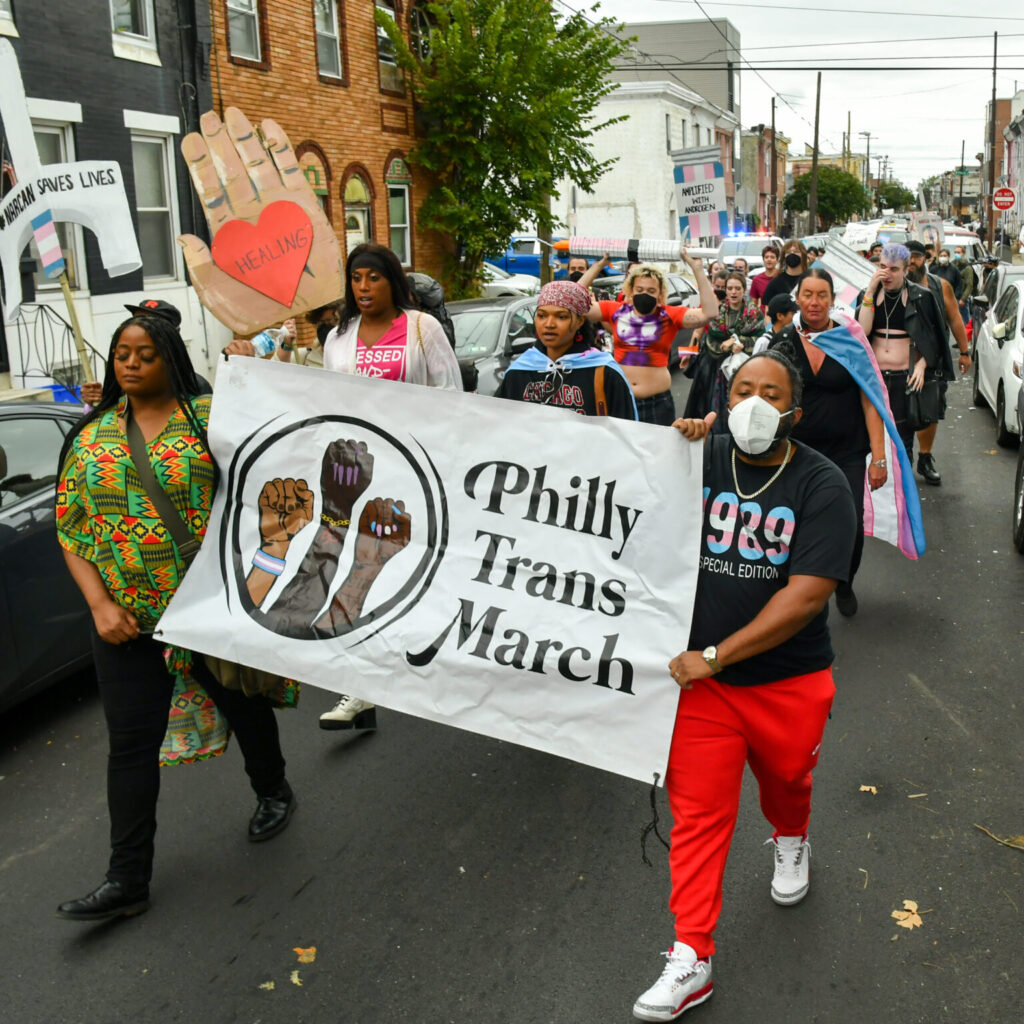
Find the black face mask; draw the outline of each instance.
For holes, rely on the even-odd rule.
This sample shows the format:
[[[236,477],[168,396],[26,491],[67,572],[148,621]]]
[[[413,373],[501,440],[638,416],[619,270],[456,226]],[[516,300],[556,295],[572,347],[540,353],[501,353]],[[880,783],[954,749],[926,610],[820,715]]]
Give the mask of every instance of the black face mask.
[[[654,311],[658,303],[656,297],[647,293],[640,293],[633,296],[633,305],[635,310],[642,315],[648,315]]]
[[[789,253],[784,257],[784,261],[787,267],[795,269],[800,267],[802,263],[802,260],[799,254],[795,253]]]
[[[335,329],[335,325],[327,322],[322,322],[317,325],[316,331],[318,340],[322,346],[331,332]]]
[[[727,293],[725,289],[715,289],[715,295],[719,301],[724,301],[727,297]]]
[[[584,272],[579,271],[575,271],[568,274],[568,278],[570,281],[577,282],[582,278]]]

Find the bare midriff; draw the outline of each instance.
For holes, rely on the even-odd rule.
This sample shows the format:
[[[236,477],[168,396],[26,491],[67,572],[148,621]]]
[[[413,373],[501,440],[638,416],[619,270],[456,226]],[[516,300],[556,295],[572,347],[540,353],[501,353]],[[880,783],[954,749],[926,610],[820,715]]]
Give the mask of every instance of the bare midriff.
[[[636,398],[646,398],[663,392],[671,388],[671,374],[667,367],[635,366],[626,365],[621,367],[627,378]]]

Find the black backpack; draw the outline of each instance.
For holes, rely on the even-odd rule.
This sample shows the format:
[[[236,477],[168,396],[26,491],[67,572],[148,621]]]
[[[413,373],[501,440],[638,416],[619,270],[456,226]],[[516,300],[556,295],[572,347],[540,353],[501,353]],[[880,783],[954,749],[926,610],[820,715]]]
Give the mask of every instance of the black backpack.
[[[456,345],[456,337],[454,324],[445,306],[443,288],[437,281],[425,274],[414,272],[407,275],[414,296],[421,310],[429,314],[439,321],[447,336],[453,349]]]

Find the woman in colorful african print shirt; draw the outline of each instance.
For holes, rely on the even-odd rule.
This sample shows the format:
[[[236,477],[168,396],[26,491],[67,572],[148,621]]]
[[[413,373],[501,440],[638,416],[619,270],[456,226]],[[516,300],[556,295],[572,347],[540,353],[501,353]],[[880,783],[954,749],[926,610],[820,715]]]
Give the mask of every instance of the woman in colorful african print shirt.
[[[675,418],[669,363],[671,346],[679,330],[685,328],[699,328],[718,313],[718,301],[699,260],[692,259],[683,247],[680,256],[690,269],[697,284],[701,302],[699,309],[667,305],[667,280],[657,267],[645,265],[635,266],[628,272],[623,288],[623,302],[594,302],[588,318],[593,322],[604,322],[610,325],[614,342],[614,357],[624,371],[636,397],[638,417],[643,422],[671,425]],[[610,260],[607,254],[588,270],[579,283],[587,288]]]
[[[93,613],[93,657],[109,735],[108,802],[111,826],[111,854],[106,880],[92,893],[59,906],[58,917],[91,922],[148,910],[159,785],[159,760],[175,684],[163,647],[151,633],[185,573],[186,564],[142,485],[131,456],[126,431],[129,417],[139,427],[156,478],[197,540],[205,534],[217,473],[205,440],[210,397],[197,397],[199,386],[178,330],[168,317],[150,314],[130,317],[113,335],[99,405],[75,427],[65,443],[57,492],[57,530],[68,567]],[[188,665],[189,676],[206,690],[235,732],[259,803],[249,826],[250,840],[268,839],[285,827],[296,804],[285,775],[272,704],[264,697],[250,697],[224,688],[212,678],[202,659],[178,652],[178,665]]]

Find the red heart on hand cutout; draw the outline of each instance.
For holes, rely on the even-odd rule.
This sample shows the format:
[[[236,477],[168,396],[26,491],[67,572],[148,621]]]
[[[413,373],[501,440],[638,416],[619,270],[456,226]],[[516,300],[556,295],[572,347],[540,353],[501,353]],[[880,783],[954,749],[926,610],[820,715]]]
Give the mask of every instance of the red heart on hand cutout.
[[[292,304],[302,274],[310,253],[313,239],[313,229],[306,211],[295,202],[283,200],[271,203],[263,210],[255,225],[243,220],[228,221],[217,233],[211,245],[212,260],[219,268],[238,281],[288,307]]]

